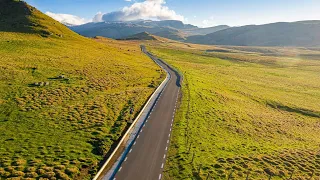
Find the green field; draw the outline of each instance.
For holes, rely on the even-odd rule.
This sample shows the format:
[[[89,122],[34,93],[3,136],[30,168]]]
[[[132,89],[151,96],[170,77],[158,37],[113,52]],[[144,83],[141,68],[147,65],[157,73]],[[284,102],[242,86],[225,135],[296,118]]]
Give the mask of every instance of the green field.
[[[63,25],[44,15],[33,7],[27,6],[24,2],[9,0],[2,0],[0,4],[0,142],[0,179],[19,179],[23,178],[38,179],[44,178],[51,179],[89,179],[96,173],[99,163],[122,134],[127,126],[130,125],[129,121],[134,118],[157,86],[164,78],[165,74],[158,66],[140,51],[139,44],[99,38],[95,39],[87,39],[76,34]],[[134,114],[129,114],[130,108],[134,108]]]
[[[176,68],[183,74],[182,99],[180,108],[176,115],[172,140],[165,170],[165,179],[206,179],[208,174],[210,178],[219,179],[232,179],[246,179],[249,172],[249,179],[268,179],[271,175],[272,179],[288,179],[293,171],[293,179],[308,179],[312,174],[319,179],[320,173],[320,80],[320,53],[319,49],[291,48],[224,47],[205,46],[168,42],[162,43],[149,43],[147,47],[150,51]]]

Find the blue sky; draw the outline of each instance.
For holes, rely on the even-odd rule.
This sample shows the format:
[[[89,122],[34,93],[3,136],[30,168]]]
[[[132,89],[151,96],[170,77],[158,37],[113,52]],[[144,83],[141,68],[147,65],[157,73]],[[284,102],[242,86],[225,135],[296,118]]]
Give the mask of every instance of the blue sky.
[[[162,20],[167,17],[172,18],[178,18],[183,17],[184,22],[204,27],[225,24],[233,26],[237,26],[251,24],[262,24],[282,21],[315,20],[320,20],[320,0],[130,0],[53,0],[25,0],[29,3],[44,12],[50,12],[58,14],[68,14],[83,18],[87,21],[91,21],[97,12],[108,13],[116,11],[121,11],[125,6],[128,7],[139,5],[145,1],[153,1],[160,4],[161,8],[165,7],[170,15],[167,16],[161,11]],[[129,18],[130,20],[139,16],[134,16]],[[148,18],[144,14],[143,18]],[[173,10],[175,14],[171,14]],[[143,6],[148,7],[149,5]]]

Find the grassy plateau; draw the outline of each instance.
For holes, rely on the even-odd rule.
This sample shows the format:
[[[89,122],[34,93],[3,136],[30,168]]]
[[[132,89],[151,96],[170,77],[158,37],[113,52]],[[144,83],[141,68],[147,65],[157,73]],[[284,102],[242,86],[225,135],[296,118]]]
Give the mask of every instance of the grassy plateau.
[[[165,179],[247,179],[289,179],[292,175],[292,179],[320,179],[320,79],[320,49],[292,48],[234,47],[227,47],[206,46],[178,43],[170,41],[161,43],[149,43],[148,48],[151,52],[178,69],[183,74],[182,99],[180,108],[176,115],[171,145],[165,169]]]
[[[89,39],[80,36],[63,25],[41,13],[41,12],[21,1],[1,0],[0,5],[0,127],[0,179],[91,179],[97,170],[98,165],[137,114],[154,90],[163,79],[165,75],[159,67],[140,51],[139,44],[131,42],[120,42],[103,38]],[[130,113],[132,107],[134,112]]]

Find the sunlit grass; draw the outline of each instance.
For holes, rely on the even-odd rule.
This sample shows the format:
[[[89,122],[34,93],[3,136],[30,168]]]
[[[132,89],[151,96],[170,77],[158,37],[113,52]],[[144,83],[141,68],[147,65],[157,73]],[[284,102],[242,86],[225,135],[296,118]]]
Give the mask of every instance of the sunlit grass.
[[[99,163],[118,139],[154,90],[150,85],[157,86],[164,78],[165,74],[157,65],[141,52],[138,43],[122,42],[103,39],[88,39],[78,35],[59,23],[33,9],[29,16],[24,16],[20,24],[33,24],[29,32],[24,28],[11,28],[10,24],[0,28],[0,179],[14,178],[89,179],[95,174]],[[22,7],[24,12],[32,8],[23,4],[17,7],[16,13]],[[134,108],[134,113],[130,115],[130,108]]]
[[[206,178],[208,173],[216,179],[226,179],[234,169],[232,176],[236,179],[245,178],[248,171],[253,179],[267,179],[270,175],[274,178],[289,178],[294,169],[294,178],[301,177],[310,177],[313,171],[316,176],[320,175],[319,135],[320,115],[320,83],[318,79],[320,74],[320,61],[302,59],[296,55],[300,50],[278,48],[280,50],[259,48],[259,54],[253,47],[241,48],[240,52],[233,47],[217,47],[186,45],[179,43],[155,44],[149,43],[149,50],[181,71],[184,77],[182,89],[183,93],[181,107],[177,114],[173,132],[173,137],[165,172],[166,179]],[[272,50],[277,51],[277,55],[264,54]],[[207,49],[223,49],[224,51],[219,50],[206,52]],[[301,50],[303,54],[310,50]],[[317,54],[319,52],[315,51],[311,53]],[[235,52],[228,52],[230,49]],[[195,156],[192,162],[193,153]]]

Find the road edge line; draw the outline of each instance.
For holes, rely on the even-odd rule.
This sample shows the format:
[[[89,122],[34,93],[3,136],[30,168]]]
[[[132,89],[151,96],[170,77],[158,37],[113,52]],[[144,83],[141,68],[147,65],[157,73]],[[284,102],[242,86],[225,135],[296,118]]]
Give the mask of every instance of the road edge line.
[[[152,58],[151,58],[149,53],[146,50],[145,54],[151,59],[160,67],[166,72],[166,77],[163,81],[153,93],[145,104],[143,108],[140,112],[139,114],[128,129],[119,142],[117,146],[113,151],[112,153],[100,169],[93,179],[94,180],[99,180],[106,167],[107,167],[110,162],[114,157],[115,153],[116,154],[120,147],[125,141],[125,140],[129,138],[127,137],[130,133],[144,111],[149,104],[152,98],[154,98],[155,94],[161,89],[161,91],[165,88],[170,78],[170,74],[157,62]],[[158,96],[160,95],[159,93]],[[142,46],[141,47],[142,49]]]

